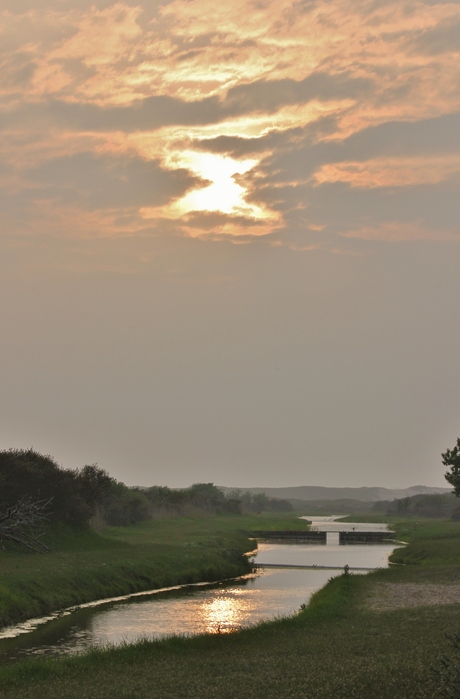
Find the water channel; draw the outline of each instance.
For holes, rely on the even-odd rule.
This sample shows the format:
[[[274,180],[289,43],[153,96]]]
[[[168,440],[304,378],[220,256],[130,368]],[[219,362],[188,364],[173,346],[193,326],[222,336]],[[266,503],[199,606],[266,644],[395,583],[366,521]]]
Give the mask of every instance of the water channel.
[[[388,566],[388,557],[395,547],[394,543],[340,545],[333,535],[328,535],[328,544],[259,541],[255,563],[268,566],[237,580],[213,584],[203,584],[152,592],[85,605],[75,610],[67,610],[56,617],[32,621],[0,631],[0,659],[9,659],[32,655],[53,655],[72,654],[96,646],[132,642],[141,638],[159,638],[173,634],[228,633],[266,619],[294,614],[319,589],[332,577],[341,573],[344,566],[348,565],[353,572],[365,573],[370,569]],[[375,530],[376,526],[385,529],[385,525],[339,524],[335,527],[330,518],[313,518],[312,528],[319,530]],[[275,564],[294,567],[278,569],[271,567]]]

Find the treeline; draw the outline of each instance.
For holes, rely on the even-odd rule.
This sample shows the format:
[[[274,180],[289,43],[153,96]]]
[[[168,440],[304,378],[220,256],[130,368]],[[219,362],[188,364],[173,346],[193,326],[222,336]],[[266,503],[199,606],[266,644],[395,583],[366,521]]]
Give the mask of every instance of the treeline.
[[[460,520],[460,510],[458,499],[454,497],[452,493],[444,494],[427,494],[419,495],[398,499],[391,501],[379,501],[374,503],[373,508],[373,512],[382,512],[389,515],[399,515],[419,517],[450,518]]]
[[[60,467],[52,457],[42,455],[32,449],[26,450],[11,450],[0,451],[0,515],[19,502],[30,499],[48,504],[47,511],[50,520],[74,526],[91,524],[95,526],[126,526],[143,520],[171,516],[212,516],[226,513],[237,515],[248,512],[273,511],[285,511],[293,508],[287,501],[269,498],[263,494],[252,495],[235,491],[226,495],[212,483],[197,483],[188,488],[178,490],[160,486],[145,488],[131,488],[113,478],[104,470],[95,465],[87,465],[80,469],[67,469]]]
[[[293,506],[288,500],[268,497],[265,493],[257,493],[253,494],[249,492],[236,489],[228,493],[228,497],[240,503],[240,509],[243,514],[266,512],[287,512],[293,510]]]
[[[241,514],[240,502],[232,497],[225,496],[220,489],[211,483],[197,483],[186,489],[173,489],[163,486],[155,486],[138,491],[148,500],[148,518],[160,518],[166,516],[206,516],[222,514]]]
[[[373,502],[350,499],[342,498],[344,499],[318,500],[311,500],[289,499],[295,511],[306,515],[327,516],[331,515],[361,514],[372,512]]]
[[[65,469],[60,467],[51,456],[42,455],[32,449],[26,450],[11,450],[0,451],[0,507],[2,512],[21,501],[28,500],[39,501],[44,504],[48,503],[47,511],[49,520],[75,526],[86,525],[93,517],[102,516],[102,512],[109,522],[120,520],[127,524],[143,518],[147,511],[143,497],[123,484],[118,482],[106,472],[95,465],[85,466],[81,469]]]
[[[228,513],[235,514],[241,514],[265,512],[283,512],[293,510],[292,505],[286,500],[267,497],[264,493],[252,495],[251,493],[235,490],[224,494],[218,487],[211,483],[197,483],[186,489],[177,490],[162,486],[154,486],[141,491],[149,501],[149,516],[153,518],[172,515],[185,516],[190,516],[206,514],[213,515]]]

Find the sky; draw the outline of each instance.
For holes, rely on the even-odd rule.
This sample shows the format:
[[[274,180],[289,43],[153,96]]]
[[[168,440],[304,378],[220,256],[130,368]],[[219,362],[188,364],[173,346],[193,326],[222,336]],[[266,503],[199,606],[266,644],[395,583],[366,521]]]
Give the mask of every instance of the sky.
[[[311,485],[405,487],[416,484],[446,486],[440,455],[460,437],[460,1],[421,0],[135,0],[1,0],[0,7],[0,448],[35,448],[69,469],[95,463],[129,485],[184,487],[198,481],[238,487]]]

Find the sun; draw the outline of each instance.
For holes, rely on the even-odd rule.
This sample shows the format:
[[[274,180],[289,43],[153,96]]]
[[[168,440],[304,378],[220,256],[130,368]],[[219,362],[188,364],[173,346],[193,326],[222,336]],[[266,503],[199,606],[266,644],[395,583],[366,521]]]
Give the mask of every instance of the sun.
[[[228,214],[233,214],[247,209],[249,205],[244,201],[245,189],[235,181],[234,175],[243,174],[251,169],[258,161],[252,160],[237,161],[229,157],[214,154],[186,152],[184,155],[190,169],[204,179],[209,180],[211,184],[203,188],[189,192],[177,204],[183,213],[190,211],[218,211]]]
[[[187,169],[210,183],[205,186],[188,192],[184,196],[167,207],[170,217],[179,217],[192,212],[220,212],[228,215],[248,217],[254,219],[266,219],[271,216],[270,212],[255,204],[246,201],[247,189],[235,180],[235,176],[244,174],[253,168],[258,161],[253,159],[237,160],[230,157],[217,154],[197,152],[189,150],[180,153],[179,162],[175,161],[175,167],[179,166]]]

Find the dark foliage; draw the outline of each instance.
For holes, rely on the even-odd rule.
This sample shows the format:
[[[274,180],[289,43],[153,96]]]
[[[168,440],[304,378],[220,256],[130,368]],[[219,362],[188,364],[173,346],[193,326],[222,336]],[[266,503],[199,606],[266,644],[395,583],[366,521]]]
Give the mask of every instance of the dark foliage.
[[[240,499],[232,497],[226,497],[219,488],[212,483],[197,483],[186,489],[176,490],[161,486],[154,486],[143,491],[149,502],[151,516],[156,517],[173,514],[178,516],[189,515],[215,515],[228,513],[233,514],[241,514]]]
[[[101,504],[103,520],[107,524],[111,526],[128,526],[137,522],[150,518],[149,511],[149,502],[144,493],[136,489],[132,489],[119,482],[114,482],[103,498]]]
[[[85,501],[82,489],[82,483],[76,471],[61,469],[51,456],[44,456],[33,450],[10,450],[0,452],[0,507],[8,508],[25,499],[31,499],[35,501],[50,500],[53,504],[53,510],[52,519],[71,525],[82,525],[88,521],[92,513],[91,503]]]
[[[452,450],[448,449],[441,455],[443,465],[451,469],[444,474],[447,481],[453,486],[455,494],[458,498],[460,495],[460,438],[458,438],[456,445]]]
[[[429,494],[419,495],[398,499],[391,501],[379,501],[373,504],[373,511],[391,515],[408,515],[418,517],[449,518],[449,517],[456,518],[456,513],[458,510],[458,502],[453,498],[451,493],[445,494]]]
[[[52,511],[49,516],[50,521],[78,527],[90,524],[97,527],[110,526],[128,526],[146,519],[167,516],[213,516],[221,514],[239,515],[243,512],[275,511],[280,512],[292,510],[292,505],[286,500],[268,498],[264,493],[253,495],[236,491],[227,496],[213,483],[197,483],[186,489],[176,490],[161,486],[155,486],[146,489],[131,488],[116,480],[95,464],[85,466],[81,469],[65,469],[59,466],[51,456],[45,456],[33,450],[9,450],[0,452],[0,512],[5,514],[13,508],[24,512],[24,504],[52,502]]]
[[[49,516],[50,521],[78,527],[90,524],[97,526],[127,526],[152,517],[176,515],[206,516],[227,513],[240,514],[240,500],[227,497],[212,483],[200,483],[183,490],[175,490],[158,486],[143,490],[129,487],[113,478],[96,464],[84,466],[81,470],[62,469],[51,456],[44,456],[33,450],[9,450],[0,452],[0,512],[6,514],[12,507],[24,512],[24,503],[52,502],[52,511]]]
[[[245,513],[276,512],[288,512],[293,510],[293,506],[288,500],[268,497],[265,493],[257,493],[253,494],[247,491],[235,490],[228,496],[241,502],[241,511]]]
[[[0,452],[0,507],[4,511],[26,502],[52,502],[52,511],[48,518],[53,522],[57,522],[72,526],[84,526],[97,516],[100,522],[115,525],[125,525],[134,523],[148,517],[148,501],[140,492],[134,491],[111,477],[107,472],[95,465],[88,465],[79,470],[62,469],[51,456],[44,456],[30,449],[28,450],[9,450]]]

